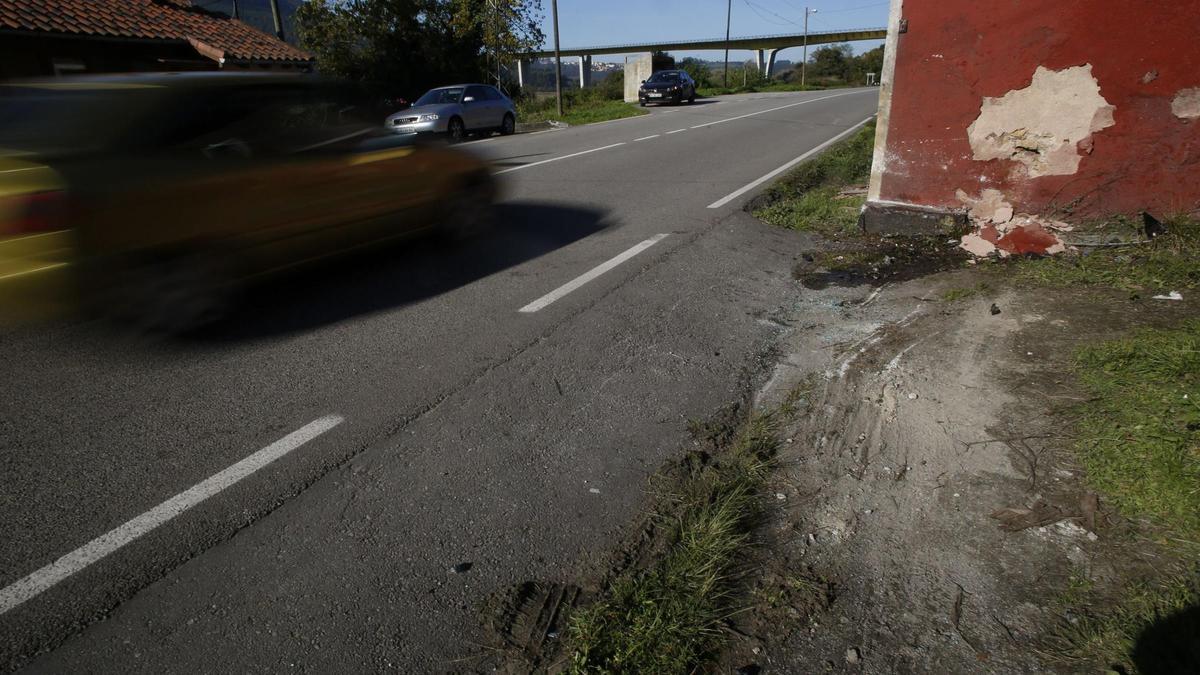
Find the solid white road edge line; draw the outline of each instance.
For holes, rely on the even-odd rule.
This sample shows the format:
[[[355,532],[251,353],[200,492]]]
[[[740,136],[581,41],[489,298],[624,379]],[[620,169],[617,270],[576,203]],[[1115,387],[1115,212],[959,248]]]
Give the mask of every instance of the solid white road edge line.
[[[529,168],[557,161],[579,156],[620,146],[625,144],[625,142],[618,142],[610,145],[552,158],[501,170],[494,173],[494,175],[498,175]]]
[[[520,313],[532,313],[540,310],[607,272],[652,246],[667,237],[669,233],[660,233],[634,246],[611,259],[599,265],[543,296],[519,309]]]
[[[872,92],[854,91],[809,99],[795,103],[733,117],[714,121],[690,127],[693,129],[716,125],[749,117],[763,114],[797,106],[849,95]]]
[[[711,204],[707,208],[712,209],[719,208],[742,195],[799,163],[818,153],[857,130],[871,120],[873,116],[867,118],[785,164]]]
[[[688,129],[679,129],[667,132],[666,133],[667,135],[674,134],[686,131]]]
[[[271,463],[342,423],[345,419],[337,414],[319,418],[190,488],[23,578],[0,590],[0,616],[135,540],[254,473]]]
[[[660,134],[656,134],[648,136],[647,136],[635,139],[634,138],[634,142],[638,142],[651,139],[656,138],[660,136]]]

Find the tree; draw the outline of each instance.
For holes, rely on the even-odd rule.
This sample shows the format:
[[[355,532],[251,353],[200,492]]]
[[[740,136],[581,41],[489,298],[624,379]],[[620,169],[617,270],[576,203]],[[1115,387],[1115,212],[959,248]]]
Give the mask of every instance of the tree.
[[[850,63],[854,59],[853,50],[849,44],[844,43],[836,45],[827,46],[816,49],[810,56],[807,68],[809,76],[844,79],[848,79],[850,72]]]
[[[432,87],[457,82],[481,79],[484,31],[461,29],[456,23],[460,0],[307,0],[296,11],[297,32],[302,46],[316,55],[320,71],[371,84],[380,93],[411,98]],[[515,27],[513,33],[521,34],[521,27]]]
[[[692,78],[696,82],[698,87],[703,88],[712,86],[711,71],[707,63],[699,59],[692,57],[687,57],[677,63],[677,68],[686,71]]]
[[[852,74],[855,80],[865,82],[866,78],[866,73],[874,73],[877,81],[881,78],[884,56],[884,48],[881,46],[856,56],[854,60],[854,66]]]
[[[454,0],[453,28],[458,37],[471,41],[478,41],[482,46],[483,68],[498,85],[502,67],[515,61],[518,55],[532,51],[544,42],[545,36],[540,27],[542,19],[541,6],[539,0]]]

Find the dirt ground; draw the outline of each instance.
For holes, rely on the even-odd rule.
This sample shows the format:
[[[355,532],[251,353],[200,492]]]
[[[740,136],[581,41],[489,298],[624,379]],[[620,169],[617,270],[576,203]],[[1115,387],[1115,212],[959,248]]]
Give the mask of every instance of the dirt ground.
[[[769,319],[780,326],[782,360],[758,398],[760,408],[777,404],[798,386],[810,388],[807,412],[789,427],[773,492],[777,506],[766,533],[766,573],[755,592],[759,607],[735,620],[735,640],[721,669],[727,672],[1013,673],[1073,670],[1071,665],[1055,662],[1046,641],[1063,615],[1057,603],[1073,575],[1086,574],[1099,589],[1116,589],[1141,566],[1157,564],[1157,554],[1127,535],[1127,526],[1085,487],[1069,452],[1070,408],[1081,396],[1070,373],[1071,356],[1080,345],[1111,337],[1134,325],[1168,325],[1195,313],[1195,303],[1133,299],[1119,292],[1012,288],[1004,273],[981,266],[880,285],[869,278],[846,279],[817,290],[798,283],[792,307]]]

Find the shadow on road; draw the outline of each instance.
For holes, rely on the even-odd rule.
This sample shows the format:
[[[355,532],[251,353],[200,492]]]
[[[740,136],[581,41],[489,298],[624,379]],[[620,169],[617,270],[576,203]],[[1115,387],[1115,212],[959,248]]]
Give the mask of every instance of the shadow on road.
[[[437,296],[546,254],[608,228],[601,211],[537,203],[510,203],[497,206],[496,226],[487,234],[463,243],[449,244],[434,236],[423,237],[298,272],[246,291],[231,317],[186,340],[196,345],[259,339],[308,330],[374,312],[395,308]]]

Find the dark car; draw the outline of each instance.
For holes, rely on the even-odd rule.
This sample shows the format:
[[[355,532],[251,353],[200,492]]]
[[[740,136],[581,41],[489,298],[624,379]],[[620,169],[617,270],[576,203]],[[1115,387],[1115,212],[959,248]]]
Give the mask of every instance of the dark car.
[[[684,70],[665,70],[656,72],[648,79],[643,81],[639,89],[639,102],[642,107],[650,103],[661,103],[670,102],[677,105],[686,100],[689,104],[695,102],[696,92],[696,83]]]

